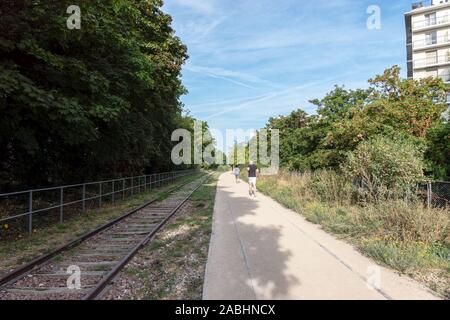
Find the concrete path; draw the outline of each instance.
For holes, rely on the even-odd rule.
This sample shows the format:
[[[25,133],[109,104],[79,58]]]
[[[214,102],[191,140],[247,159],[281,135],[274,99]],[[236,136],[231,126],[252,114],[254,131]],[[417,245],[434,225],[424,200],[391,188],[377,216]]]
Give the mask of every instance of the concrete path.
[[[248,196],[248,185],[243,182],[236,184],[231,173],[225,173],[220,177],[215,203],[213,229],[206,271],[203,296],[205,300],[244,299],[385,299],[437,299],[431,292],[411,279],[379,266],[369,259],[363,256],[350,245],[334,238],[315,225],[308,222],[300,215],[283,207],[272,199],[261,194],[255,199]]]

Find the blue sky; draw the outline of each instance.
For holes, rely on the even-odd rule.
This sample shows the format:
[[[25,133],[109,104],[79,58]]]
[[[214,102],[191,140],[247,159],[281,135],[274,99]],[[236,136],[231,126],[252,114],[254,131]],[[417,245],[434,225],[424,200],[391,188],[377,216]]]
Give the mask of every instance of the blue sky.
[[[229,129],[257,129],[263,127],[269,117],[289,113],[298,107],[314,114],[314,108],[307,100],[323,97],[336,83],[350,88],[367,87],[367,80],[396,63],[406,75],[406,59],[404,18],[403,14],[409,10],[413,1],[333,0],[165,0],[164,11],[173,16],[173,26],[177,34],[188,47],[189,59],[183,69],[183,81],[189,92],[182,100],[192,116],[208,122],[211,128],[222,130]],[[378,5],[381,9],[381,30],[370,30],[365,26],[369,15],[366,11],[370,5]]]

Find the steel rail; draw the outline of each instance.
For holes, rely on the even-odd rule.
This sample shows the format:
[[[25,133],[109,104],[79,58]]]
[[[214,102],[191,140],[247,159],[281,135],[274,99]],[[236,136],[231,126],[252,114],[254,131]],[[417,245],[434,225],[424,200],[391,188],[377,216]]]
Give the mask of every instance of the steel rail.
[[[102,280],[83,297],[82,300],[94,300],[100,297],[108,285],[138,252],[151,241],[156,234],[174,215],[191,197],[199,188],[203,186],[206,181],[211,177],[209,175],[204,179],[190,192],[188,196],[179,203],[176,208],[171,211],[166,218],[162,221],[137,245],[120,261],[116,264],[114,268],[103,277]]]
[[[171,193],[193,181],[188,181],[175,186],[164,192],[164,194],[156,198],[149,201],[117,218],[69,242],[49,253],[41,256],[24,265],[1,277],[0,278],[0,288],[15,282],[22,277],[28,272],[41,265],[58,255],[79,245],[85,241],[125,219],[148,206],[163,199],[167,193]]]

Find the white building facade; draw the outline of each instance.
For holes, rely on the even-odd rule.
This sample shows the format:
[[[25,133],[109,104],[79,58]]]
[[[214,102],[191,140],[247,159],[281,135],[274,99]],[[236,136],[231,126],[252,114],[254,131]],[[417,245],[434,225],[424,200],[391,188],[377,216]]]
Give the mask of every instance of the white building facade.
[[[414,3],[411,11],[405,14],[407,41],[407,55],[408,77],[418,79],[431,76],[435,77],[439,77],[446,83],[450,83],[450,0],[435,0],[427,2]],[[450,94],[446,100],[450,101]]]

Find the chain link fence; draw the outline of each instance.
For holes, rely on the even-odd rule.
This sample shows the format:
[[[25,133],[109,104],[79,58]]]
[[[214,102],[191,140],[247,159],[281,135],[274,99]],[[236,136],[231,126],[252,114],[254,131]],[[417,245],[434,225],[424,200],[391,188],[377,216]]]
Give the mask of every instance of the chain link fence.
[[[450,181],[430,181],[418,184],[416,189],[418,197],[423,200],[426,205],[431,208],[450,208]],[[352,182],[355,187],[367,190],[367,187],[364,183],[362,179],[357,179]],[[293,176],[300,177],[305,175],[305,173],[293,171],[286,174]]]
[[[424,199],[429,207],[450,208],[450,182],[437,181],[431,182],[423,183],[419,185],[419,196]]]

